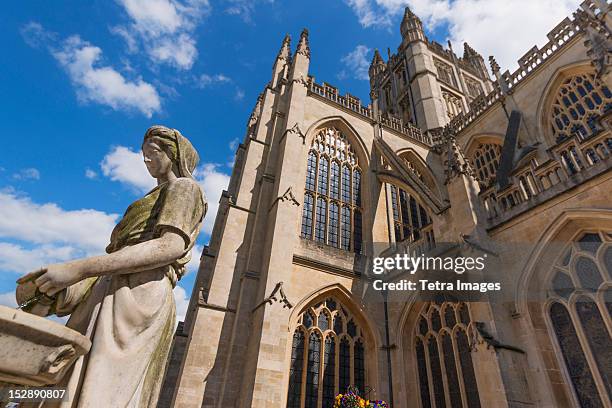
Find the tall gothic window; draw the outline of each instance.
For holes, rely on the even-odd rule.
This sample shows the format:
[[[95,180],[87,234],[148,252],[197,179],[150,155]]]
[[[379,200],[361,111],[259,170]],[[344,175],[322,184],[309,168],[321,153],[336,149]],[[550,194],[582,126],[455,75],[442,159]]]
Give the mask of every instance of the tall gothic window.
[[[483,90],[482,86],[480,82],[466,75],[463,75],[467,89],[468,96],[472,99],[473,99],[482,94],[483,94]]]
[[[434,59],[434,63],[438,74],[438,79],[456,88],[457,86],[457,82],[453,70],[451,66],[439,60]]]
[[[357,157],[344,135],[338,129],[330,127],[319,131],[313,141],[307,158],[307,173],[305,185],[305,194],[302,218],[301,236],[331,246],[360,253],[362,249],[362,174]]]
[[[336,394],[345,392],[349,386],[355,386],[363,392],[366,384],[366,370],[365,341],[361,329],[351,314],[334,298],[329,298],[307,309],[300,316],[293,336],[287,404],[287,408],[332,407]]]
[[[448,119],[452,119],[463,111],[462,103],[460,98],[452,93],[446,91],[442,91],[442,95],[445,102],[446,109]]]
[[[446,302],[442,304],[432,303],[420,314],[415,330],[415,346],[416,362],[419,382],[418,387],[422,408],[480,408],[479,394],[472,360],[467,332],[470,321],[470,314],[467,304]]]
[[[472,156],[472,161],[475,167],[479,183],[482,188],[488,188],[495,180],[496,172],[499,166],[501,154],[501,146],[493,143],[487,143],[483,144],[479,144]]]
[[[393,226],[396,243],[406,240],[413,241],[417,241],[422,239],[427,242],[433,247],[435,243],[432,225],[432,220],[427,211],[414,197],[404,190],[394,185],[389,185],[391,193],[391,201],[393,217]]]
[[[612,236],[610,232],[592,231],[581,235],[564,250],[553,268],[550,284],[548,315],[553,333],[561,353],[560,362],[564,367],[575,397],[579,405],[585,407],[604,407],[607,399],[612,399],[612,340],[610,333],[612,310],[612,290],[609,286],[612,282]]]
[[[609,112],[612,108],[612,94],[606,85],[602,83],[591,73],[584,73],[567,78],[560,86],[557,95],[552,104],[550,121],[553,134],[557,141],[573,136],[583,139],[599,131],[597,120],[602,114]]]

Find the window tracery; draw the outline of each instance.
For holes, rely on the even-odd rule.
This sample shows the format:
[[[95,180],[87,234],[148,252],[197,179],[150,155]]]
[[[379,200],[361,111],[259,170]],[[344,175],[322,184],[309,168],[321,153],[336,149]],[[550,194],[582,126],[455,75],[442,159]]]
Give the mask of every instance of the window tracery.
[[[560,86],[552,104],[550,122],[553,134],[557,142],[575,135],[581,139],[584,139],[599,131],[598,118],[612,109],[612,94],[606,85],[602,83],[591,73],[585,73],[568,77]]]
[[[467,89],[467,93],[470,98],[473,99],[484,93],[483,90],[481,83],[479,81],[475,80],[470,77],[464,74],[463,78],[464,78]]]
[[[451,93],[446,91],[442,91],[442,95],[445,102],[447,117],[451,119],[463,112],[463,108],[462,103],[460,98],[455,95]]]
[[[612,280],[612,236],[604,230],[580,234],[578,239],[568,245],[558,258],[552,270],[547,314],[550,322],[551,331],[560,351],[560,364],[564,367],[569,378],[568,382],[579,405],[594,407],[603,407],[607,400],[612,399],[612,338],[608,329],[611,323],[612,305],[610,297]]]
[[[308,308],[298,319],[298,325],[294,332],[290,366],[290,375],[287,404],[290,408],[304,407],[332,406],[336,394],[345,392],[349,386],[356,386],[360,391],[364,390],[366,378],[365,340],[361,328],[356,322],[354,316],[334,298],[329,298]]]
[[[483,143],[478,145],[472,156],[472,161],[475,167],[479,183],[483,189],[490,186],[495,180],[496,171],[499,166],[501,154],[501,146],[493,143]]]
[[[456,88],[457,86],[457,82],[453,70],[451,66],[437,59],[434,59],[434,64],[438,73],[438,79]]]
[[[432,220],[427,211],[414,197],[404,190],[394,185],[389,184],[391,192],[391,206],[393,217],[393,228],[396,243],[406,240],[413,241],[417,241],[423,238],[427,242],[433,247],[435,242],[432,226]]]
[[[418,376],[418,388],[422,407],[431,407],[434,401],[436,407],[469,408],[476,408],[481,407],[467,332],[470,321],[468,305],[464,303],[445,302],[441,304],[431,302],[420,315],[415,330],[415,351]]]
[[[320,130],[313,140],[307,161],[307,173],[305,185],[305,196],[302,217],[301,236],[331,246],[360,253],[362,248],[362,199],[361,195],[362,175],[355,152],[343,134],[337,128],[329,127]]]

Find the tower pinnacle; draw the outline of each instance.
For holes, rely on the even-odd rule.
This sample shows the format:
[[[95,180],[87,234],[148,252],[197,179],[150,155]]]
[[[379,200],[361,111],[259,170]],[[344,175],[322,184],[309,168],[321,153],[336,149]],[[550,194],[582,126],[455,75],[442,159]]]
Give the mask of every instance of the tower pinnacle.
[[[296,53],[304,55],[306,58],[310,58],[310,50],[308,36],[309,32],[305,27],[300,35],[300,39],[298,44]]]
[[[400,30],[403,39],[408,43],[416,41],[425,41],[425,35],[423,29],[422,21],[411,11],[409,7],[406,7],[403,19],[401,23]]]
[[[287,62],[290,58],[290,47],[291,39],[289,35],[290,34],[286,34],[284,38],[280,49],[277,56],[276,60],[277,64],[279,60],[283,60]]]

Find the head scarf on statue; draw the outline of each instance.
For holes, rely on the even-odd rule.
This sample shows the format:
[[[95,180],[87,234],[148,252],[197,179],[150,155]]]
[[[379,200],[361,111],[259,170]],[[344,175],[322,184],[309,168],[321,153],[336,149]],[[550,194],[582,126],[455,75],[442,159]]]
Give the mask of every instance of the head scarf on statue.
[[[184,177],[193,178],[193,173],[199,161],[199,155],[189,140],[182,135],[178,130],[172,129],[160,125],[156,125],[149,128],[145,134],[143,143],[150,140],[158,144],[171,160],[173,164],[173,169],[177,177]]]

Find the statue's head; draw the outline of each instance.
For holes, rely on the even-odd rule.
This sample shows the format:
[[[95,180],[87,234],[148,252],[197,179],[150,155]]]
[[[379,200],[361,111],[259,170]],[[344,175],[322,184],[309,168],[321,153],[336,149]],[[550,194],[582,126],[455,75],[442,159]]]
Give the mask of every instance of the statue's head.
[[[179,131],[162,126],[157,125],[149,128],[145,134],[142,146],[142,149],[148,171],[153,177],[157,178],[165,174],[171,169],[177,177],[191,177],[199,161],[199,157],[197,152],[188,139],[181,135]]]

